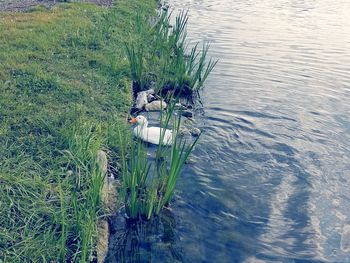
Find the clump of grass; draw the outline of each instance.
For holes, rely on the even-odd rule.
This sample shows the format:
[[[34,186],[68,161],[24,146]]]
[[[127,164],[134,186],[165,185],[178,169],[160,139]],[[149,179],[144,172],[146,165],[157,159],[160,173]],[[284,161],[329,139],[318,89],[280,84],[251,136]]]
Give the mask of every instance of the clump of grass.
[[[68,211],[70,225],[68,229],[69,237],[75,237],[67,242],[71,247],[73,245],[79,248],[73,255],[69,255],[69,257],[83,261],[91,257],[93,252],[96,229],[96,223],[101,204],[101,191],[103,184],[104,176],[98,164],[97,157],[98,150],[102,147],[99,128],[93,125],[79,124],[73,127],[68,133],[67,140],[68,149],[64,151],[65,160],[64,161],[71,172],[73,173],[71,178],[67,178],[68,182],[66,192],[72,193],[65,206]]]
[[[25,262],[29,260],[38,261],[64,261],[70,259],[76,262],[86,262],[92,255],[94,247],[95,224],[101,208],[100,203],[101,189],[103,181],[103,175],[96,161],[97,151],[101,146],[98,130],[87,125],[77,123],[72,126],[66,126],[59,133],[58,143],[57,147],[66,149],[56,156],[57,164],[49,170],[38,167],[39,171],[34,171],[30,166],[36,164],[30,162],[29,156],[23,156],[22,166],[0,174],[0,191],[2,212],[0,218],[2,229],[0,235],[3,242],[0,256],[7,262]],[[40,172],[47,172],[46,177],[41,177],[35,173]],[[9,163],[1,169],[8,170]],[[25,166],[29,171],[22,170]]]
[[[203,85],[208,76],[215,66],[218,61],[216,60],[210,59],[207,62],[207,55],[210,45],[208,44],[203,44],[203,48],[200,50],[198,50],[198,42],[191,50],[191,52],[187,55],[185,51],[186,49],[183,44],[179,45],[177,54],[173,62],[170,66],[170,71],[174,73],[175,79],[174,81],[178,87],[178,90],[184,90],[186,93],[186,89],[190,89],[198,91]]]
[[[159,214],[160,208],[168,204],[171,200],[174,194],[176,184],[180,176],[183,167],[185,163],[195,146],[199,138],[198,136],[193,143],[188,144],[181,138],[174,136],[173,141],[170,152],[169,163],[161,164],[157,169],[160,174],[159,177],[163,178],[164,182],[162,182],[160,192],[162,192],[162,197],[160,201],[161,204],[155,214]],[[179,132],[181,117],[178,117],[173,126],[173,130],[177,133]]]
[[[133,43],[129,48],[128,44],[125,44],[127,56],[129,61],[131,75],[133,80],[133,88],[136,92],[142,90],[144,86],[144,77],[145,79],[144,72],[144,61],[143,63],[144,57],[144,49],[142,45],[135,46]]]
[[[134,81],[136,91],[145,90],[148,86],[144,78],[150,72],[157,74],[157,82],[158,92],[165,95],[170,91],[181,95],[190,97],[194,92],[199,90],[203,85],[208,76],[215,66],[218,61],[211,59],[207,60],[208,52],[210,46],[204,43],[202,49],[198,48],[198,43],[188,51],[186,28],[188,20],[188,12],[182,12],[176,17],[174,26],[171,25],[171,13],[165,11],[160,13],[158,20],[153,27],[152,31],[137,26],[137,32],[142,31],[143,39],[137,39],[132,46],[126,48],[129,62],[131,75]]]
[[[130,144],[129,158],[126,157],[127,147],[124,147],[123,155],[122,176],[122,195],[124,198],[125,211],[129,219],[136,220],[142,218],[149,220],[155,215],[159,214],[163,208],[169,204],[174,194],[176,184],[180,176],[182,170],[199,137],[193,142],[188,144],[177,136],[181,120],[181,116],[177,117],[173,116],[175,101],[168,108],[167,112],[162,116],[160,125],[165,129],[160,129],[160,141],[158,146],[154,163],[150,163],[147,153],[147,149],[142,141],[138,139]],[[173,140],[170,149],[161,144],[164,137],[165,130],[169,125],[173,121]]]
[[[168,78],[165,83],[166,89],[174,91],[180,94],[189,95],[194,91],[198,91],[203,85],[207,77],[216,65],[217,61],[210,59],[207,62],[207,56],[210,45],[204,43],[202,50],[198,49],[199,42],[188,52],[188,45],[186,39],[187,35],[186,32],[186,28],[188,20],[188,13],[183,11],[176,17],[176,21],[168,36],[168,53],[170,52],[171,60],[163,58],[166,63],[164,66],[165,72],[167,73],[165,78]],[[164,19],[169,22],[169,18],[165,19],[163,15],[160,19]],[[163,32],[157,33],[163,35]],[[164,55],[167,52],[163,52]]]
[[[27,173],[18,173],[15,178],[11,173],[2,171],[0,174],[0,195],[1,199],[0,204],[1,211],[0,216],[0,223],[1,227],[0,236],[0,259],[4,262],[24,262],[30,259],[29,255],[32,255],[31,261],[43,261],[44,258],[47,261],[53,257],[59,249],[59,240],[58,236],[52,235],[54,228],[50,223],[52,222],[55,214],[54,206],[46,203],[47,199],[46,195],[50,192],[49,184],[39,176],[31,175]]]

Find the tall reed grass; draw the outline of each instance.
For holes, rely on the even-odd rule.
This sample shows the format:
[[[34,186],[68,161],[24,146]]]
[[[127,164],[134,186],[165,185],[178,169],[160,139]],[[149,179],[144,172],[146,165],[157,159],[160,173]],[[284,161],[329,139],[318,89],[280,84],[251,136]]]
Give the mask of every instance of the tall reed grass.
[[[157,75],[157,91],[161,93],[166,93],[170,90],[180,94],[190,96],[194,91],[198,91],[203,86],[205,81],[210,73],[215,67],[217,60],[207,59],[209,47],[210,48],[209,44],[203,44],[202,49],[198,48],[199,42],[192,48],[188,48],[186,29],[188,21],[188,13],[184,11],[177,15],[173,27],[171,24],[171,13],[164,11],[159,14],[157,21],[150,32],[148,27],[139,26],[138,24],[146,22],[136,19],[135,32],[145,37],[136,39],[132,45],[126,47],[126,52],[130,67],[130,72],[135,84],[136,92],[148,88],[148,84],[145,80],[145,76],[150,73]]]
[[[175,101],[169,105],[167,111],[161,116],[160,127],[164,127],[160,131],[160,138],[155,157],[155,161],[151,163],[145,143],[138,138],[129,145],[124,145],[123,149],[122,184],[121,195],[124,197],[125,211],[129,219],[136,220],[142,218],[149,220],[155,215],[159,214],[163,208],[169,204],[174,194],[176,184],[180,176],[185,163],[197,142],[199,137],[195,141],[188,143],[178,136],[181,119],[181,115],[177,116],[173,115],[174,109]],[[173,135],[171,148],[162,145],[165,129],[170,125],[173,129]],[[122,142],[122,133],[120,139]],[[126,155],[128,150],[129,156]]]

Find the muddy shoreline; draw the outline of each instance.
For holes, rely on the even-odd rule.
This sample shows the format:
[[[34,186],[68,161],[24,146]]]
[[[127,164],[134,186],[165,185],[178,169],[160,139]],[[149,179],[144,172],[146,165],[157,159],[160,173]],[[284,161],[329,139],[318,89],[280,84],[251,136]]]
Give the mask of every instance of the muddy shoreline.
[[[51,8],[56,5],[61,3],[65,1],[53,0],[0,0],[0,13],[1,11],[12,12],[20,12],[27,11],[37,6],[43,6],[47,8]],[[79,1],[66,1],[69,2],[79,2],[94,3],[98,5],[105,6],[112,6],[114,1],[112,0],[83,0]]]

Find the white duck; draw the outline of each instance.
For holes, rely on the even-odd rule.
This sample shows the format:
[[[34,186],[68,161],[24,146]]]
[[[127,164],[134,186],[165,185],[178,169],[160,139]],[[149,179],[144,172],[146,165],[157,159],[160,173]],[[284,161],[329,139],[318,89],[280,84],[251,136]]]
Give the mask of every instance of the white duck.
[[[157,145],[159,145],[161,133],[161,128],[159,127],[148,127],[148,122],[147,120],[144,116],[140,115],[135,118],[131,118],[129,122],[130,123],[134,123],[138,125],[133,129],[133,131],[134,135],[144,141]],[[168,146],[172,144],[173,130],[163,129],[162,132],[164,132],[164,136],[162,141],[162,145],[168,145]]]

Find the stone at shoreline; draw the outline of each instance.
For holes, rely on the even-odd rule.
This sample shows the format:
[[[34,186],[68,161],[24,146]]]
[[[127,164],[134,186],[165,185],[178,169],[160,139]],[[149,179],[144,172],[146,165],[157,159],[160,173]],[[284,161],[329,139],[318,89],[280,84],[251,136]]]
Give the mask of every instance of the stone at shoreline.
[[[195,127],[191,129],[190,132],[192,136],[197,137],[201,134],[201,130],[199,128],[195,128]]]
[[[190,126],[194,124],[194,119],[192,118],[189,118],[185,119],[183,123],[186,125]]]
[[[105,178],[104,183],[102,187],[102,201],[106,210],[107,213],[112,214],[116,213],[117,209],[117,200],[118,196],[117,195],[118,185],[119,183],[117,179],[110,177],[109,178],[106,174]]]
[[[112,177],[108,177],[108,162],[107,153],[100,149],[97,153],[97,161],[100,168],[101,172],[104,177],[104,180],[101,192],[101,199],[107,214],[115,214],[117,211],[117,195],[118,181]],[[106,256],[108,251],[109,235],[109,227],[108,223],[106,219],[103,218],[98,220],[97,225],[97,240],[96,244],[97,262],[104,262]]]
[[[185,110],[188,108],[180,103],[176,103],[175,105],[175,109],[178,110]]]
[[[96,248],[97,258],[97,262],[104,262],[105,259],[108,251],[109,231],[109,225],[106,219],[100,219],[97,224],[97,239]]]
[[[97,153],[97,161],[101,170],[103,174],[106,174],[107,172],[107,168],[108,164],[107,155],[105,151],[101,150],[100,149]]]
[[[187,128],[183,126],[182,125],[179,129],[178,135],[179,134],[181,136],[191,135],[191,134],[188,128]]]
[[[145,110],[148,111],[159,111],[165,109],[167,107],[167,103],[165,101],[159,100],[155,100],[157,101],[152,101],[152,102],[145,105]]]
[[[97,153],[97,161],[101,171],[102,175],[104,178],[101,195],[102,201],[107,212],[112,214],[116,212],[117,190],[118,185],[118,181],[112,177],[109,177],[107,173],[108,169],[108,163],[107,154],[104,150],[99,150]]]
[[[182,116],[189,118],[192,118],[193,116],[193,112],[188,110],[183,111],[181,112]]]
[[[149,95],[153,95],[154,93],[154,89],[148,89],[150,90],[138,92],[137,95],[135,103],[135,108],[139,109],[139,110],[143,109],[144,106],[148,103],[147,96]]]

